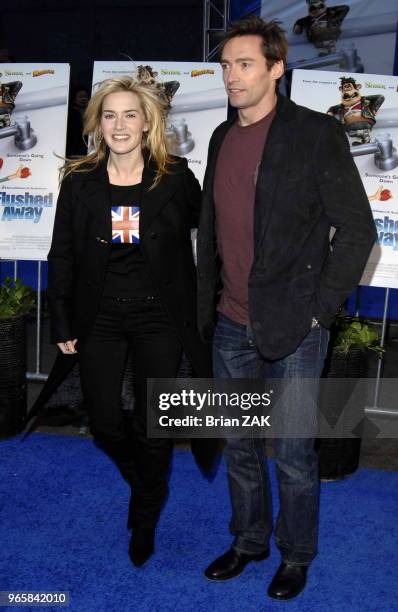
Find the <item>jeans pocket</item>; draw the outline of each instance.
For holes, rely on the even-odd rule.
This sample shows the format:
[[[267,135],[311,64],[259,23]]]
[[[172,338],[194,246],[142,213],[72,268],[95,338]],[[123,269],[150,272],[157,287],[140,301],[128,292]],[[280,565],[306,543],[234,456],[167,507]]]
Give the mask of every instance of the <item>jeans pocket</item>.
[[[233,321],[221,313],[219,313],[213,340],[213,343],[216,348],[224,350],[234,350],[242,348],[242,346],[246,344],[246,327],[239,323]]]

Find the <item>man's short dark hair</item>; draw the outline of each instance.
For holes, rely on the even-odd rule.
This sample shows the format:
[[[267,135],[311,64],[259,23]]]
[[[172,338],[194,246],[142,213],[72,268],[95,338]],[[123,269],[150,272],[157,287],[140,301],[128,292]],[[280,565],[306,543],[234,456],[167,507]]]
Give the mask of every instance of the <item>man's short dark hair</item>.
[[[230,24],[220,44],[220,57],[222,56],[222,52],[227,42],[236,37],[251,35],[259,36],[262,40],[262,49],[267,65],[269,71],[276,62],[281,61],[286,65],[288,46],[286,36],[284,31],[275,20],[267,22],[260,17],[255,15],[250,15]]]

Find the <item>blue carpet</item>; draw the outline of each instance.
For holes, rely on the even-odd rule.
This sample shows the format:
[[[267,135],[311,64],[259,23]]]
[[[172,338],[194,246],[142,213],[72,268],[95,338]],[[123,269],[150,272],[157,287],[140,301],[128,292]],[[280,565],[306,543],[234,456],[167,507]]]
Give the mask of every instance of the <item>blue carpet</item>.
[[[74,612],[126,612],[257,611],[272,610],[341,612],[346,611],[398,611],[398,473],[381,471],[361,470],[345,481],[323,484],[321,500],[320,554],[312,564],[307,587],[298,598],[289,602],[274,602],[266,596],[267,585],[279,563],[279,553],[273,548],[269,560],[248,566],[244,574],[235,580],[219,584],[208,582],[202,576],[202,571],[212,559],[229,547],[228,521],[230,512],[224,464],[211,484],[202,478],[188,452],[175,451],[170,487],[170,496],[159,525],[156,553],[144,568],[136,569],[131,565],[127,553],[129,534],[125,526],[129,492],[110,460],[96,448],[90,440],[56,435],[33,434],[25,443],[17,439],[0,442],[0,539],[1,545],[0,590],[70,591],[70,608],[46,607],[51,610],[69,609]],[[37,607],[8,607],[15,609],[38,611]]]

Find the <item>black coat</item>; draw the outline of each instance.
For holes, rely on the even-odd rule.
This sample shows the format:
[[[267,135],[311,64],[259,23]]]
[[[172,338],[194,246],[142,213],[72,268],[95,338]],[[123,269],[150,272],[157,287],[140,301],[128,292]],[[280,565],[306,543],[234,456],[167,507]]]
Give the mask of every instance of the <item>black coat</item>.
[[[254,214],[254,261],[248,280],[250,322],[257,345],[264,358],[272,360],[279,359],[294,352],[310,330],[313,316],[329,328],[340,307],[358,283],[376,237],[376,232],[369,202],[351,154],[344,131],[334,118],[299,106],[282,96],[278,96],[276,114],[270,129],[260,165],[256,187]],[[198,292],[199,330],[204,339],[209,340],[213,335],[219,278],[214,221],[213,183],[218,151],[234,117],[216,128],[210,141],[207,168],[204,183],[202,207],[197,246],[198,266]],[[329,236],[331,225],[337,229],[330,249]]]
[[[63,181],[58,199],[51,247],[48,256],[48,293],[51,327],[51,339],[54,343],[76,338],[80,341],[90,333],[99,307],[112,240],[109,183],[106,163],[89,172],[73,173]],[[184,159],[177,159],[177,163],[170,164],[170,174],[164,175],[156,188],[149,190],[156,172],[155,164],[147,163],[144,170],[140,220],[140,245],[144,253],[159,294],[177,331],[184,349],[198,376],[205,377],[211,376],[209,349],[199,338],[196,323],[196,271],[192,254],[191,231],[198,223],[201,193],[199,184]]]
[[[109,183],[106,164],[102,163],[96,169],[86,173],[73,173],[63,181],[58,199],[51,248],[49,253],[48,296],[50,311],[51,339],[54,343],[76,338],[80,341],[89,334],[98,311],[111,244],[111,221]],[[170,174],[165,174],[155,189],[149,190],[156,172],[154,164],[146,161],[144,170],[140,220],[140,242],[162,301],[179,336],[184,350],[197,376],[207,378],[212,376],[210,347],[200,339],[197,328],[196,271],[192,254],[191,229],[198,225],[201,196],[200,186],[184,159],[175,158],[177,163],[170,164]],[[28,434],[37,427],[48,400],[76,363],[78,356],[68,356],[60,353],[46,383],[30,412]],[[192,449],[199,465],[207,471],[212,467],[218,448],[217,439],[204,440],[196,439],[192,441]]]

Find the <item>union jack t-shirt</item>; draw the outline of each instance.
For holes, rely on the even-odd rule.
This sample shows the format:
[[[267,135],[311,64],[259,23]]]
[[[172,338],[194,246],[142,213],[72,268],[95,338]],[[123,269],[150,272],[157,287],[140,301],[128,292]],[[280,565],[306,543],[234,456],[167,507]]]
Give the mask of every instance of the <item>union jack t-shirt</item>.
[[[110,185],[111,203],[110,210],[112,229],[112,242],[105,280],[104,295],[113,296],[155,295],[156,294],[145,257],[140,244],[140,215],[142,211],[141,194],[141,184],[132,186],[122,186]]]
[[[140,208],[138,205],[128,205],[111,206],[112,226],[112,244],[139,244],[140,240],[139,235],[139,230]]]

